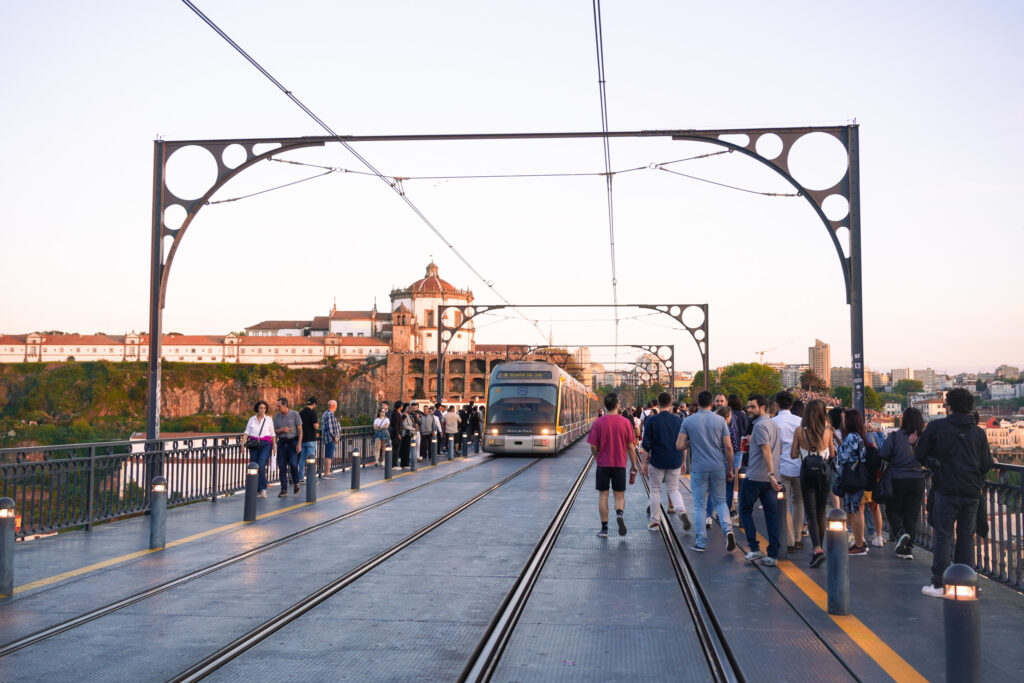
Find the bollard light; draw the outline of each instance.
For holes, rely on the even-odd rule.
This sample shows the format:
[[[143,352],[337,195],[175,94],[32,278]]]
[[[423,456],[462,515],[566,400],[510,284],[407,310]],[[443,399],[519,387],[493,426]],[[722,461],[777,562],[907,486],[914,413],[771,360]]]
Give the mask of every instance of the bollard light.
[[[7,597],[13,594],[15,527],[15,505],[14,500],[8,497],[2,497],[0,501],[0,537],[0,597]]]
[[[158,483],[156,479],[162,479],[162,477],[157,477],[154,481],[152,488],[152,492],[166,492],[166,482],[160,482]]]
[[[742,480],[747,478],[747,467],[744,466],[739,468],[738,474],[738,478]]]
[[[784,489],[777,492],[777,499],[780,500],[784,500],[785,496],[785,492]]]
[[[850,598],[848,564],[849,557],[846,527],[847,515],[841,508],[833,508],[828,512],[827,523],[827,530],[824,541],[824,550],[826,558],[827,586],[827,612],[833,615],[850,615]]]
[[[162,476],[157,476],[152,479],[151,488],[152,492],[150,510],[150,549],[160,549],[165,546],[166,528],[167,484],[166,478]]]
[[[246,465],[245,492],[243,511],[243,522],[253,522],[256,518],[256,500],[258,496],[259,472],[260,470],[258,462],[250,462]]]
[[[972,601],[977,599],[977,574],[969,566],[962,564],[953,564],[943,573],[944,591],[944,598],[956,601]]]
[[[951,564],[945,571],[942,578],[944,587],[943,613],[945,646],[946,680],[973,683],[982,681],[982,657],[980,611],[980,604],[977,598],[977,573],[968,564]]]
[[[311,503],[316,502],[317,498],[316,456],[305,458],[306,468],[306,502]]]
[[[357,491],[360,487],[360,471],[362,463],[361,456],[359,448],[354,448],[350,454],[351,460],[351,481],[350,488]]]
[[[259,467],[258,463],[250,462],[246,468],[246,475],[258,475],[259,471]]]
[[[841,519],[830,519],[827,523],[827,531],[846,531],[846,526],[845,521]]]

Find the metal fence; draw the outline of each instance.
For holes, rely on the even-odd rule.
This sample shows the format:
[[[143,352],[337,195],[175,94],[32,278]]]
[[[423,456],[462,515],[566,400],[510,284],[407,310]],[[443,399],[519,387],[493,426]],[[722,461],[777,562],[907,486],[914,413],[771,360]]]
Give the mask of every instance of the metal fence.
[[[982,493],[983,507],[979,506],[979,512],[985,511],[989,530],[986,538],[976,537],[974,566],[978,572],[992,579],[1019,589],[1024,588],[1024,549],[1022,545],[1022,524],[1024,520],[1024,465],[996,464],[991,473],[993,479],[983,482]],[[925,497],[922,502],[915,545],[934,551],[933,529],[928,523],[927,509],[927,481]],[[884,523],[888,530],[888,520]]]
[[[244,489],[246,466],[250,459],[242,444],[242,434],[224,434],[182,439],[159,439],[155,441],[127,441],[20,448],[0,449],[0,496],[14,498],[17,534],[21,537],[79,527],[90,529],[93,524],[145,512],[149,509],[149,481],[161,474],[168,480],[168,505],[179,505],[218,498]],[[371,444],[372,427],[342,427],[339,447],[335,452],[333,462],[336,469],[350,469],[354,450],[359,450],[362,461]],[[278,469],[268,467],[268,480],[279,482]],[[318,471],[323,467],[323,445],[318,443]]]

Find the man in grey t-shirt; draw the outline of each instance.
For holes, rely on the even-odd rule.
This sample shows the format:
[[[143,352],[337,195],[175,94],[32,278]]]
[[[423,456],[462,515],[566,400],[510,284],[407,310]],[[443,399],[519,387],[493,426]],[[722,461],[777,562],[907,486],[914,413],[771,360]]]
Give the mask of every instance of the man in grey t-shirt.
[[[735,550],[735,540],[728,508],[725,502],[725,489],[727,481],[731,484],[734,475],[732,443],[725,419],[711,411],[712,395],[707,391],[701,391],[697,398],[699,411],[683,420],[676,444],[677,450],[684,451],[689,447],[691,451],[691,463],[690,467],[696,530],[696,543],[690,549],[702,553],[706,546],[706,533],[705,520],[707,503],[710,498],[713,509],[717,511],[726,537],[726,551]]]
[[[301,447],[302,427],[302,422],[298,413],[289,409],[289,401],[282,396],[278,401],[278,413],[274,415],[273,422],[277,440],[278,467],[280,476],[281,486],[279,497],[287,496],[288,478],[288,472],[291,471],[295,494],[300,491],[298,464]]]
[[[776,566],[779,546],[779,532],[777,514],[777,492],[783,489],[778,482],[778,468],[782,450],[782,444],[779,426],[767,415],[767,401],[763,395],[757,394],[749,396],[746,411],[753,423],[749,446],[748,466],[745,479],[741,481],[739,510],[741,522],[744,528],[750,549],[745,558],[751,561],[761,560],[761,565]],[[769,543],[766,556],[760,549],[753,517],[754,503],[759,500],[763,507]]]

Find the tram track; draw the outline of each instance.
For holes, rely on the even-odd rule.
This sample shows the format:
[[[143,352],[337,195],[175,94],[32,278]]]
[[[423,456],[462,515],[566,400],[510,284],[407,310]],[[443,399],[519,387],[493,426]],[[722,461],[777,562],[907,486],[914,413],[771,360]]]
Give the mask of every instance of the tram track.
[[[487,496],[518,477],[543,460],[543,456],[536,459],[458,505],[335,579],[286,608],[279,613],[171,678],[176,683],[201,680],[265,640],[270,636],[331,598],[358,580]]]
[[[273,540],[232,556],[205,566],[64,621],[33,633],[16,639],[0,646],[0,658],[58,635],[183,585],[219,571],[265,552],[269,551],[353,517],[385,505],[405,496],[479,467],[493,461],[488,459],[415,486],[379,500],[357,508]]]
[[[862,681],[853,668],[842,656],[821,632],[781,589],[769,576],[763,567],[754,562],[755,567],[760,575],[776,592],[793,612],[807,627],[815,637],[850,675],[854,681],[858,683]],[[682,554],[682,544],[674,528],[671,524],[662,523],[663,535],[672,535],[674,543]],[[743,554],[746,550],[746,543],[736,529],[737,549]],[[692,490],[687,482],[681,479],[682,483],[692,495]],[[668,520],[669,517],[663,508],[662,515],[662,520]],[[696,574],[690,570],[699,589],[699,581],[696,581]],[[710,602],[705,599],[710,610]],[[727,644],[723,635],[723,643]],[[683,554],[684,561],[688,562]]]

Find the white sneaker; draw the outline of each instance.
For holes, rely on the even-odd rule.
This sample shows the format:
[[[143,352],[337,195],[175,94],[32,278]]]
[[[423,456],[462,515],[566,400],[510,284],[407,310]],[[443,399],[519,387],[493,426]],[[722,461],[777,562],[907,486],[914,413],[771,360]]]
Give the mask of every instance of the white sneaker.
[[[267,498],[267,494],[265,490],[258,492],[257,498]]]
[[[765,557],[765,553],[759,549],[755,551],[750,551],[745,555],[745,559],[752,562]]]
[[[880,535],[877,535],[872,539],[871,544],[876,547],[883,547],[885,543],[883,539]]]
[[[942,598],[944,594],[944,589],[941,587],[936,587],[930,584],[929,584],[922,587],[921,591],[923,595],[938,598]]]
[[[711,517],[707,517],[709,518],[706,518],[706,527],[710,528],[713,524],[713,520]]]

